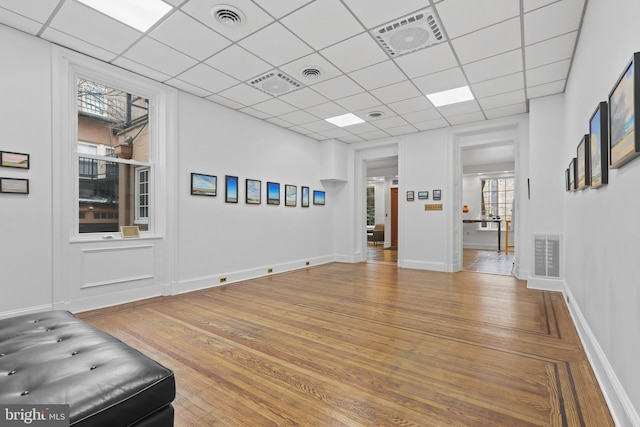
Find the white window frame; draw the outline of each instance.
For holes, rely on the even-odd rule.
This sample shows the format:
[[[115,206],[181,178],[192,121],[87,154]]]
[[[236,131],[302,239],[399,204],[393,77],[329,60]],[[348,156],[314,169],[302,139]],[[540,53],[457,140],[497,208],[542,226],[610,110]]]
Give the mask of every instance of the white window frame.
[[[135,172],[135,207],[134,224],[149,224],[149,213],[151,212],[150,201],[150,194],[151,184],[150,180],[151,172],[151,167],[136,167]],[[147,179],[146,183],[147,185],[147,193],[142,194],[140,190],[141,180],[141,175],[146,172]],[[144,207],[147,209],[147,216],[140,215],[140,210],[144,206],[139,202],[142,195],[147,195],[147,203]]]

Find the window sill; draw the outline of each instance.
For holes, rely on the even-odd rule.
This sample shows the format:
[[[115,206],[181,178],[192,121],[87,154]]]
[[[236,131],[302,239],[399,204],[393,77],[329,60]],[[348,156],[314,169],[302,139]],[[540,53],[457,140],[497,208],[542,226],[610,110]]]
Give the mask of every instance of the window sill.
[[[162,239],[165,237],[157,234],[149,233],[141,234],[140,237],[132,238],[123,238],[118,231],[113,233],[93,234],[90,236],[75,236],[69,240],[71,244],[86,243],[108,242],[117,241],[127,241],[150,240],[157,240]]]

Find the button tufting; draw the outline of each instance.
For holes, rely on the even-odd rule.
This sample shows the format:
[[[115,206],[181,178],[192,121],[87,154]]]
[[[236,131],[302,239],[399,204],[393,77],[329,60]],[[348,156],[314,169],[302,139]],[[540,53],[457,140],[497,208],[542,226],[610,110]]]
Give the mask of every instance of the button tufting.
[[[97,369],[97,366],[91,366],[90,370],[94,370]]]
[[[10,376],[16,374],[16,371],[14,370],[12,371],[11,371],[7,374]]]
[[[38,320],[34,320],[33,323],[37,323],[40,321]]]
[[[61,338],[57,340],[57,342],[61,342],[64,340]]]
[[[0,357],[3,357],[7,355],[4,353],[0,353]]]
[[[21,396],[25,396],[29,394],[29,391],[25,391],[21,393]]]
[[[75,351],[70,355],[74,356],[78,354],[78,351]]]

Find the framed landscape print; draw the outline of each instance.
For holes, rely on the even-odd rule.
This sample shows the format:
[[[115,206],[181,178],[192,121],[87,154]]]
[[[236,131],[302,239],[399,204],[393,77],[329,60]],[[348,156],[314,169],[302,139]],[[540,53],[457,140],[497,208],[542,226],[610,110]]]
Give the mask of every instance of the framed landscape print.
[[[569,191],[575,191],[576,189],[576,167],[577,159],[573,158],[570,163],[568,168],[569,172]]]
[[[589,126],[590,163],[591,181],[591,187],[596,188],[608,183],[608,170],[609,166],[608,157],[608,106],[607,102],[600,102],[590,119]]]
[[[565,191],[570,191],[570,183],[569,174],[570,172],[568,168],[565,171]]]
[[[8,167],[24,169],[30,169],[30,159],[29,154],[10,152],[0,151],[0,166],[4,167]]]
[[[267,182],[267,204],[272,205],[280,205],[280,184],[273,182]]]
[[[246,204],[261,204],[261,181],[252,179],[246,179]]]
[[[289,206],[294,207],[297,205],[297,187],[298,186],[285,184],[285,206]]]
[[[302,186],[301,189],[301,207],[309,207],[310,203],[310,199],[309,198],[310,194],[309,191],[309,187]]]
[[[429,197],[429,192],[427,191],[419,191],[418,194],[418,199],[428,199]]]
[[[196,173],[191,173],[191,195],[213,196],[217,196],[217,177],[215,176]]]
[[[609,95],[608,103],[609,109],[609,164],[611,168],[619,168],[640,154],[640,144],[637,131],[638,123],[634,112],[639,109],[640,95],[638,89],[640,82],[638,83],[639,71],[636,65],[640,66],[640,53],[636,52],[628,64]]]
[[[230,203],[238,203],[238,176],[233,176],[225,175],[225,202]]]
[[[29,179],[5,178],[0,178],[0,193],[29,194]]]
[[[590,156],[589,152],[590,148],[589,141],[589,135],[584,135],[584,136],[578,145],[577,150],[576,184],[577,190],[582,190],[589,187],[591,179],[590,168]]]
[[[325,205],[325,191],[314,190],[313,195],[313,204],[316,205]]]

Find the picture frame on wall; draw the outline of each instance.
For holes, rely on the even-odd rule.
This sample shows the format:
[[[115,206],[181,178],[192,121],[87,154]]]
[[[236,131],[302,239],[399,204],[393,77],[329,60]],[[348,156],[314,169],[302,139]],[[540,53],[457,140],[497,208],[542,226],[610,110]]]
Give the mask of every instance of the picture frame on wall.
[[[619,168],[640,155],[640,142],[637,130],[639,124],[635,112],[640,109],[640,93],[639,89],[640,83],[640,53],[636,51],[616,82],[608,97],[609,141],[609,168]]]
[[[280,184],[275,182],[267,182],[267,205],[280,205]]]
[[[573,158],[570,163],[568,168],[569,172],[569,191],[575,191],[576,189],[576,167],[577,159]]]
[[[414,201],[414,191],[407,191],[407,201]]]
[[[217,193],[217,176],[210,175],[197,173],[191,173],[191,195],[208,196],[216,197]]]
[[[608,153],[608,105],[606,101],[601,101],[591,117],[589,123],[590,166],[591,180],[591,188],[597,188],[608,183],[608,170],[609,166]]]
[[[433,198],[433,200],[441,200],[441,190],[437,189],[439,190],[433,190],[432,196]]]
[[[427,191],[419,191],[418,194],[418,199],[424,200],[425,199],[429,199],[429,192]],[[435,195],[434,196],[435,198]]]
[[[590,150],[589,135],[584,135],[577,147],[576,186],[578,190],[583,190],[590,187],[591,182],[590,163],[591,165],[589,152]]]
[[[230,203],[238,203],[238,176],[233,176],[225,175],[225,202]]]
[[[568,167],[565,171],[565,191],[571,191],[570,182],[570,171]]]
[[[29,180],[20,178],[0,178],[0,193],[25,194],[29,194]]]
[[[4,151],[0,151],[0,166],[5,167],[24,169],[30,169],[30,155],[25,153],[21,153]]]
[[[310,198],[309,187],[303,186],[301,188],[301,207],[309,207],[310,205]]]
[[[325,191],[315,190],[313,192],[313,204],[316,205],[325,205]]]
[[[258,205],[261,204],[261,181],[253,179],[247,179],[245,184],[246,188],[245,195],[247,204],[254,204]]]
[[[298,186],[294,185],[285,184],[285,206],[295,207],[297,204],[297,187]]]

